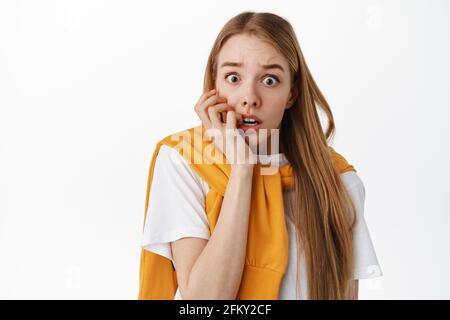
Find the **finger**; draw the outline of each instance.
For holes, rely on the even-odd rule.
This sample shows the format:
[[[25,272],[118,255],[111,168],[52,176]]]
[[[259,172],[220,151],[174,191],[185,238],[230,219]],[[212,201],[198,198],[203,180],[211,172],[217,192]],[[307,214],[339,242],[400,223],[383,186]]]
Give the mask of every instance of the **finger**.
[[[208,117],[207,110],[210,107],[214,105],[219,102],[219,100],[223,99],[224,98],[220,98],[216,95],[214,95],[209,98],[200,105],[195,107],[197,108],[195,109],[198,115],[203,118]]]
[[[197,103],[197,105],[198,105],[202,104],[205,100],[214,95],[218,92],[217,91],[216,89],[212,89],[212,90],[207,91],[203,93]]]
[[[209,107],[208,110],[208,114],[211,121],[212,125],[218,128],[222,129],[224,121],[221,120],[221,113],[225,112],[228,110],[233,110],[233,108],[229,105],[225,103],[221,103],[223,104],[219,104]]]
[[[234,108],[226,103],[220,103],[213,106],[210,106],[210,108],[214,108],[216,111],[220,113],[225,112],[230,110],[234,111]]]
[[[212,124],[211,125],[211,121],[207,112],[207,110],[211,105],[215,104],[216,99],[217,101],[217,96],[213,95],[207,99],[201,104],[200,105],[196,105],[195,110],[206,128],[210,128]]]
[[[208,108],[215,105],[219,102],[226,102],[226,99],[222,97],[219,97],[218,93],[214,93],[210,95],[205,95],[206,99],[202,104],[198,105],[196,105],[195,110],[197,113],[202,122],[207,129],[209,129],[213,126],[220,128],[224,126],[217,126],[217,124],[213,124],[210,117],[208,113]],[[227,108],[221,107],[220,111],[221,110],[225,110]]]
[[[226,98],[218,96],[219,95],[215,94],[207,98],[200,107],[201,108],[207,109],[208,107],[216,104],[225,102],[227,101]]]
[[[236,120],[235,111],[231,110],[232,111],[228,111],[227,114],[226,128],[229,129],[236,129]]]
[[[226,112],[228,110],[234,110],[233,107],[232,107],[226,103],[220,103],[212,106],[208,106],[207,110],[203,111],[204,114],[209,117],[210,121],[211,120],[210,115],[209,113],[211,109],[214,109],[214,112],[218,113],[222,112]],[[218,115],[219,121],[220,121],[220,115]],[[226,121],[222,121],[220,122],[225,122]]]
[[[204,112],[198,112],[198,115],[202,123],[205,127],[207,129],[211,128],[212,125],[209,116]]]
[[[212,126],[215,128],[222,130],[223,126],[222,122],[220,120],[219,115],[215,107],[212,107],[208,108],[208,114],[211,121]]]
[[[219,96],[217,92],[218,91],[213,91],[212,94],[205,94],[199,105],[206,105],[204,104],[210,105],[215,103],[219,101],[223,103],[225,98]]]

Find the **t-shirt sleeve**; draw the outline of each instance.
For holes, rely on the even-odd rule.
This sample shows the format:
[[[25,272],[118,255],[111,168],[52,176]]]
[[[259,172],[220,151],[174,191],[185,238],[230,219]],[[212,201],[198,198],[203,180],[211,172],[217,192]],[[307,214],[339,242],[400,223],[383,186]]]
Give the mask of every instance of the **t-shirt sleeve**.
[[[173,261],[170,243],[184,237],[196,237],[209,240],[210,236],[209,225],[205,209],[205,192],[206,184],[175,149],[162,145],[156,157],[147,211],[147,216],[140,246],[145,249],[168,258]]]
[[[356,207],[356,223],[354,229],[353,248],[354,252],[355,266],[354,279],[363,279],[379,277],[383,275],[380,265],[378,261],[374,247],[364,216],[365,190],[363,182],[357,173],[353,171],[342,173],[341,177]]]

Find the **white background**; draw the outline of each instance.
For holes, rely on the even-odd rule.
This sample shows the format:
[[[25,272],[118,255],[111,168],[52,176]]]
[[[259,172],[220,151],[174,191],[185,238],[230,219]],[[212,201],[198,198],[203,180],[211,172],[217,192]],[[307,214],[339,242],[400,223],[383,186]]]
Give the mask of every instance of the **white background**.
[[[366,219],[384,276],[378,279],[361,280],[360,299],[450,299],[450,156],[448,139],[450,135],[450,45],[450,3],[446,1],[230,1],[0,1],[0,299],[136,299],[138,290],[140,242],[148,168],[156,142],[167,135],[200,123],[193,109],[201,93],[206,61],[215,37],[228,19],[245,10],[268,11],[281,15],[293,25],[311,72],[332,108],[338,126],[333,146],[354,165],[366,186]]]

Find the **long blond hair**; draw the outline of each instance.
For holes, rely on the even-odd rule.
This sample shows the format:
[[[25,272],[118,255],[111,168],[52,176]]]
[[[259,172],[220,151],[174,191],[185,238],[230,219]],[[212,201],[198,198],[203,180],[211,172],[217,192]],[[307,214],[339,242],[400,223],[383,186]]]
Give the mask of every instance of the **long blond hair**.
[[[291,86],[297,98],[294,105],[285,111],[280,128],[280,149],[286,156],[293,168],[295,177],[294,188],[288,204],[291,208],[293,221],[297,231],[298,262],[297,266],[298,274],[302,254],[307,270],[308,299],[347,299],[350,282],[353,278],[354,264],[352,245],[352,231],[356,217],[355,208],[347,191],[341,180],[328,146],[328,142],[334,133],[335,127],[332,113],[326,100],[316,84],[308,68],[302,53],[295,33],[290,23],[280,16],[268,12],[257,13],[248,11],[237,15],[226,23],[215,40],[207,62],[204,80],[204,92],[214,89],[217,72],[217,57],[225,41],[235,34],[250,34],[270,43],[283,54],[289,64],[291,79]],[[317,106],[322,109],[328,120],[328,125],[324,134],[318,113]]]

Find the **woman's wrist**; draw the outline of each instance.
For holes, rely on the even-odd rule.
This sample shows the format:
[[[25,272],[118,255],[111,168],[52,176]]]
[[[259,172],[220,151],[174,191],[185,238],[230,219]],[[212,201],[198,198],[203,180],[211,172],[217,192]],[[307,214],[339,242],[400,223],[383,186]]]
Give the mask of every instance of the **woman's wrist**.
[[[254,164],[234,164],[236,165],[231,165],[231,170],[234,174],[245,177],[246,176],[252,176],[253,174],[254,168]]]

